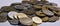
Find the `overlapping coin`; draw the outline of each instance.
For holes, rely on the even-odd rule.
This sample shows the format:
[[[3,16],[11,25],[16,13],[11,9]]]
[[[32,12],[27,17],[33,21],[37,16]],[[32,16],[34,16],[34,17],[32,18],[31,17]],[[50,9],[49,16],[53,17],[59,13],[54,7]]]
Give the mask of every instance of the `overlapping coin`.
[[[33,22],[37,23],[38,24],[42,23],[42,19],[38,17],[32,17]]]

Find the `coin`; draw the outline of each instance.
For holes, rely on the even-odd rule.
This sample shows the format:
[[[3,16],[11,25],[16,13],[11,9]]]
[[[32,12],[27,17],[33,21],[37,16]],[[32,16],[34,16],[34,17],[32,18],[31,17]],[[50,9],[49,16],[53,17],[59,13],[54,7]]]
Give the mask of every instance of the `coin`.
[[[37,10],[36,15],[41,16],[46,16],[40,11],[38,11]]]
[[[42,19],[38,17],[32,17],[33,22],[37,23],[38,24],[42,23]]]
[[[50,17],[48,21],[50,22],[54,22],[60,19],[58,18],[60,17],[54,16],[52,17]]]
[[[49,17],[44,17],[42,18],[41,18],[43,22],[47,22]]]
[[[49,16],[53,16],[54,14],[54,13],[48,10],[42,10],[43,13]]]
[[[0,23],[6,22],[7,21],[7,17],[1,16],[0,14]]]
[[[35,23],[33,23],[32,26],[37,26],[37,24]]]
[[[14,11],[11,11],[8,13],[8,17],[12,19],[14,19],[14,17],[13,16],[18,13]]]
[[[26,17],[22,18],[20,18],[20,23],[24,25],[32,25],[33,23],[32,19],[28,17],[24,18]]]

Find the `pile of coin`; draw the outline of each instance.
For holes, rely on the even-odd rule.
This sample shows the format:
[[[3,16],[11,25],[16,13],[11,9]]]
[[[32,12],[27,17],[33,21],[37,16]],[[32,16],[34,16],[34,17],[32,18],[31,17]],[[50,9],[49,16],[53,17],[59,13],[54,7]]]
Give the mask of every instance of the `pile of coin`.
[[[57,4],[48,2],[49,1],[43,0],[40,1],[36,0],[23,0],[22,3],[13,3],[9,6],[3,6],[0,10],[0,20],[1,18],[0,22],[5,22],[6,20],[10,21],[8,22],[14,25],[18,25],[21,24],[25,26],[37,26],[37,25],[42,23],[43,22],[57,22],[55,21],[59,20],[60,14],[60,8],[56,6],[58,5]]]

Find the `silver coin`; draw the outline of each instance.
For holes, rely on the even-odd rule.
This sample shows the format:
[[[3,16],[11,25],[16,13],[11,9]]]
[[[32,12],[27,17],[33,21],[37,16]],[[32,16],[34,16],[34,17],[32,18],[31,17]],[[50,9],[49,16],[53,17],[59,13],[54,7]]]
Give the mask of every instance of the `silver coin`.
[[[32,19],[27,17],[26,18],[24,17],[25,18],[20,18],[20,20],[21,24],[26,25],[32,25],[33,23]]]
[[[53,22],[57,21],[58,19],[59,21],[59,17],[55,16],[51,17],[48,19],[48,21]]]
[[[8,13],[8,17],[12,19],[14,19],[14,17],[13,16],[18,13],[14,11],[11,11]]]
[[[54,13],[48,10],[42,10],[43,13],[49,16],[53,16],[54,14]]]
[[[16,9],[20,9],[20,10],[24,9],[28,9],[22,5],[17,5],[13,7]]]

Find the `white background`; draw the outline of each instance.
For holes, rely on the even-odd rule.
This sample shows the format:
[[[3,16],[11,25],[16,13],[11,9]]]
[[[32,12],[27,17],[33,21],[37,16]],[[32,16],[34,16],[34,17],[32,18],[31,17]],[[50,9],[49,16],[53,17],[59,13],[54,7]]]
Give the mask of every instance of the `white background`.
[[[20,2],[23,0],[0,0],[0,8],[3,6],[9,6],[11,3]],[[37,26],[60,26],[60,20],[57,20],[59,21],[52,23],[48,23],[50,22],[43,23]],[[53,2],[58,4],[58,7],[60,7],[60,0],[48,0],[49,2]],[[0,26],[13,26],[11,25],[10,25],[8,21],[4,23],[0,23]]]

